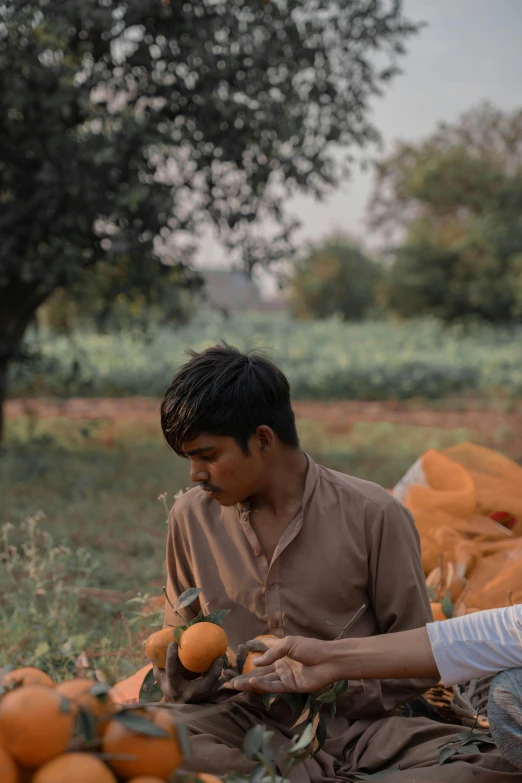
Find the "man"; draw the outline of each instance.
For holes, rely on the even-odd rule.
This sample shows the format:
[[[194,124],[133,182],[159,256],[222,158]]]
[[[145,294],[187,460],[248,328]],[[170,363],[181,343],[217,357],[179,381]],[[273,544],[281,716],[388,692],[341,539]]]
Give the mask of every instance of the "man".
[[[345,679],[379,679],[399,677],[436,677],[449,686],[501,672],[493,681],[489,691],[488,715],[492,734],[503,755],[517,768],[522,769],[522,604],[506,608],[489,610],[430,624],[424,628],[366,639],[351,639],[328,642],[299,637],[285,637],[282,641],[250,642],[245,645],[249,651],[268,651],[255,660],[256,668],[251,674],[236,678],[229,684],[234,688],[246,691],[254,689],[271,693],[296,692],[307,693],[317,691],[334,682]]]
[[[191,480],[199,486],[179,497],[170,514],[167,541],[167,592],[171,605],[188,587],[202,587],[199,603],[180,612],[186,622],[199,611],[232,610],[224,623],[233,663],[242,642],[264,634],[309,636],[331,641],[339,636],[365,637],[420,628],[432,619],[420,558],[418,536],[410,513],[383,488],[319,466],[299,448],[287,379],[273,363],[258,354],[246,355],[224,344],[193,355],[189,362],[179,370],[165,394],[160,411],[165,440],[177,454],[190,459]],[[371,772],[399,763],[420,780],[441,780],[437,765],[439,745],[456,734],[454,728],[422,720],[388,716],[393,709],[427,690],[433,680],[410,680],[354,681],[338,703],[323,749],[288,776],[294,781],[316,783],[353,780],[355,772]],[[295,717],[282,699],[267,712],[259,695],[238,693],[228,713],[198,719],[198,702],[215,701],[222,661],[217,659],[208,674],[199,680],[184,680],[174,642],[168,650],[166,669],[154,671],[167,700],[180,703],[179,709],[190,719],[193,753],[198,769],[218,773],[247,770],[252,766],[241,750],[245,733],[255,722],[263,722],[271,728],[280,771],[286,772],[280,751],[294,733]],[[466,783],[487,769],[492,783],[513,779],[513,769],[496,751],[471,757],[462,757],[450,765],[451,774],[444,779]],[[167,604],[164,624],[177,625],[182,621]]]

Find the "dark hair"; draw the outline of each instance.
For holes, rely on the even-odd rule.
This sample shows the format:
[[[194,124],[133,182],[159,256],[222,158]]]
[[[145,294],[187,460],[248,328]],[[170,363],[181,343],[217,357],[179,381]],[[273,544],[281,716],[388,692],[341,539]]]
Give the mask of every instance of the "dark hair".
[[[243,354],[238,349],[225,344],[213,346],[199,353],[189,351],[191,359],[178,370],[164,396],[161,406],[161,425],[164,436],[169,446],[180,456],[184,456],[182,448],[184,443],[204,433],[233,437],[248,455],[248,441],[261,424],[271,427],[283,444],[293,447],[299,447],[294,415],[290,400],[290,386],[286,377],[274,363],[258,352]]]

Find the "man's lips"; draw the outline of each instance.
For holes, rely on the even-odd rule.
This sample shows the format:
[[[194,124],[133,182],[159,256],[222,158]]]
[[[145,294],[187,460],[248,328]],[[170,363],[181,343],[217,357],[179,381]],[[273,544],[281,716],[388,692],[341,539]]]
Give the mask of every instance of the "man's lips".
[[[210,486],[202,485],[200,485],[203,491],[204,491],[209,494],[217,494],[221,491],[219,488]]]

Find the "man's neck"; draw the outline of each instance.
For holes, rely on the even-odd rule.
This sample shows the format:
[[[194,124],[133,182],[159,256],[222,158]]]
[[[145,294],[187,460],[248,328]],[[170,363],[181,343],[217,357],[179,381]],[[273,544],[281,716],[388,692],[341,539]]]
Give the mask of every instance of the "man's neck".
[[[284,517],[297,511],[302,502],[308,469],[308,460],[304,452],[299,449],[284,448],[280,451],[277,458],[272,464],[265,485],[254,495],[250,499],[252,510],[263,510],[268,511],[276,517]]]

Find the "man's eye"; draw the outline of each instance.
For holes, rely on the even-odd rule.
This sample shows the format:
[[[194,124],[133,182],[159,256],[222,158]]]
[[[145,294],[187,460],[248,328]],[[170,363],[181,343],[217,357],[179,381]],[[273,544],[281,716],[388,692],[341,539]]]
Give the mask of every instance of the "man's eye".
[[[210,456],[206,455],[207,456],[201,456],[202,461],[209,462],[211,462],[213,459],[213,455]]]

